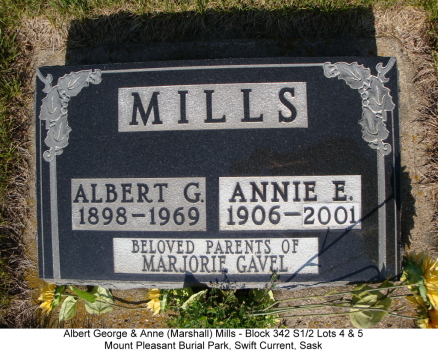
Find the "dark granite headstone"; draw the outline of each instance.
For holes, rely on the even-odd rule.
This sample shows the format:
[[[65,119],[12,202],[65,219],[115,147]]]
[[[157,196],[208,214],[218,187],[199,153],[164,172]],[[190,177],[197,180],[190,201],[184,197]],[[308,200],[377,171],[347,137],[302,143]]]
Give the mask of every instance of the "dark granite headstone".
[[[292,58],[157,62],[67,67],[44,67],[37,70],[36,101],[38,225],[39,267],[41,277],[52,282],[114,286],[122,288],[131,286],[162,287],[229,282],[239,287],[264,286],[276,272],[283,287],[324,283],[343,283],[351,281],[376,281],[398,273],[400,268],[399,223],[399,150],[397,100],[397,71],[394,57],[339,57],[335,58]]]

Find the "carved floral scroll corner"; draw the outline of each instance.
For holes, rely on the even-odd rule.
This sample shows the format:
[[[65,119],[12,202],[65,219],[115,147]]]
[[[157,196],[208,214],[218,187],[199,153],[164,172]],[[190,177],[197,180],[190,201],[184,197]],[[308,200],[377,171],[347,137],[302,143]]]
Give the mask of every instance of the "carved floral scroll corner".
[[[385,122],[387,121],[386,112],[391,111],[395,108],[389,89],[383,85],[390,80],[384,76],[395,65],[395,58],[390,58],[386,67],[381,63],[377,64],[376,68],[378,75],[376,76],[372,75],[370,69],[360,65],[356,62],[350,64],[343,62],[339,62],[335,63],[327,62],[323,64],[324,73],[327,78],[332,78],[336,77],[343,80],[353,89],[357,89],[361,96],[362,100],[362,119],[358,122],[362,127],[362,136],[365,141],[368,142],[370,147],[377,150],[384,156],[389,154],[392,150],[391,145],[382,141],[389,137],[389,132],[386,128]]]
[[[51,162],[58,155],[62,154],[63,150],[68,144],[69,134],[72,130],[68,124],[68,104],[71,98],[75,96],[85,87],[89,86],[89,83],[98,84],[101,82],[101,71],[97,69],[95,70],[85,70],[76,72],[72,72],[58,79],[57,85],[52,86],[53,77],[50,73],[45,78],[39,70],[37,70],[37,76],[45,85],[43,90],[47,95],[43,98],[39,118],[46,121],[47,135],[45,139],[45,143],[50,149],[43,152],[43,157],[46,161]]]

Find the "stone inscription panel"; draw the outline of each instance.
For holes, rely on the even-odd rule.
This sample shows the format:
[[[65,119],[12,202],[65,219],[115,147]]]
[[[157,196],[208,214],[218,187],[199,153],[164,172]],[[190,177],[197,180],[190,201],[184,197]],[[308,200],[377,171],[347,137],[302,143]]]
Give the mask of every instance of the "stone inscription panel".
[[[307,128],[307,105],[306,82],[285,82],[283,83],[191,85],[177,86],[163,86],[128,88],[119,89],[118,101],[119,105],[119,132],[145,131],[180,130],[256,128]]]
[[[125,179],[72,179],[72,230],[126,231],[204,231],[206,227],[206,203],[205,178],[157,178],[151,179],[141,178]]]
[[[302,285],[381,280],[400,271],[399,219],[400,191],[397,66],[394,57],[314,57],[154,62],[67,67],[42,67],[37,70],[36,95],[36,125],[39,276],[58,285],[68,283],[128,288],[141,286],[162,288],[203,285],[226,285],[235,288],[265,287],[276,273],[279,287],[291,288]]]
[[[299,229],[304,230],[361,228],[360,220],[361,214],[361,181],[360,176],[314,176],[298,177],[258,177],[220,178],[220,230],[270,230]]]
[[[231,274],[269,274],[275,271],[282,273],[301,273],[318,274],[317,258],[318,252],[318,243],[316,238],[287,239],[235,239],[231,240],[207,239],[182,240],[168,239],[137,239],[119,238],[114,240],[114,270],[118,273],[145,273],[162,274],[183,273],[187,272],[192,273],[215,274],[219,272],[225,272]]]

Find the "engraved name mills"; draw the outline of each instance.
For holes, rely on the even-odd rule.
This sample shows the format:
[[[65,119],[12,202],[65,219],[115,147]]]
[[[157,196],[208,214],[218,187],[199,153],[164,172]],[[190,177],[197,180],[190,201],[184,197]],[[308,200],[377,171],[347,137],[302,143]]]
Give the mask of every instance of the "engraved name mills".
[[[285,83],[229,84],[194,85],[174,86],[156,86],[119,89],[119,132],[137,131],[213,129],[307,127],[307,110],[306,83],[295,82]]]

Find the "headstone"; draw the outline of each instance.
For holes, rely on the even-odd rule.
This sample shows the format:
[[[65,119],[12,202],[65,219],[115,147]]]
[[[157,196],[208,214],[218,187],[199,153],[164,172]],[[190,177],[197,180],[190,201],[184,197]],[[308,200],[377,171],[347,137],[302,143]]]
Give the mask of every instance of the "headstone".
[[[239,288],[265,286],[275,274],[284,288],[328,283],[345,283],[353,281],[379,281],[400,271],[399,213],[399,134],[396,60],[384,57],[334,57],[328,58],[292,58],[149,62],[145,63],[44,67],[37,70],[36,97],[38,236],[40,277],[52,282],[109,286],[124,288],[140,286],[165,288],[208,284],[231,284]]]

